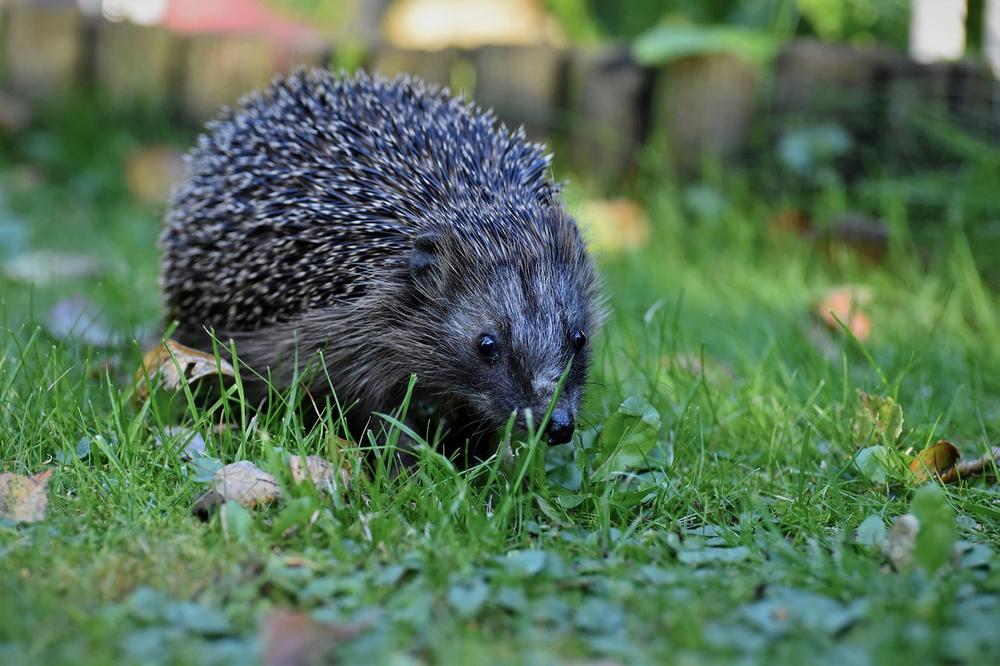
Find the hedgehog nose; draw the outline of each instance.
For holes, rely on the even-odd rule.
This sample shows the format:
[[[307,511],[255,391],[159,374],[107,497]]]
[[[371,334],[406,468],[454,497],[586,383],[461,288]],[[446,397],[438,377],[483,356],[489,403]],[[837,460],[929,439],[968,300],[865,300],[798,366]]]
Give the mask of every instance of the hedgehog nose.
[[[547,432],[548,436],[548,443],[551,445],[563,444],[570,441],[574,432],[574,423],[568,411],[561,408],[557,408],[552,412],[549,423]]]

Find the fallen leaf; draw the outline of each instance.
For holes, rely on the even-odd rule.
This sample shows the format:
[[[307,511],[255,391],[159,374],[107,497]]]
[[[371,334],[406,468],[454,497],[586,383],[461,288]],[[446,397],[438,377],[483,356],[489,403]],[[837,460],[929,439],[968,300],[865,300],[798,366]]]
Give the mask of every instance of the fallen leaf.
[[[870,318],[863,309],[871,300],[871,291],[867,287],[857,286],[840,286],[828,290],[815,306],[814,311],[817,316],[831,331],[836,332],[841,331],[841,321],[858,341],[864,343],[869,339],[872,328],[872,323]]]
[[[904,420],[902,408],[891,397],[870,395],[858,389],[859,403],[859,408],[854,421],[854,435],[856,443],[862,444],[871,441],[879,441],[887,446],[894,446],[902,432]]]
[[[136,374],[136,398],[141,401],[148,397],[147,379],[159,378],[161,388],[172,391],[180,389],[183,383],[182,378],[190,383],[202,378],[220,373],[224,376],[235,377],[235,372],[231,364],[224,359],[183,345],[173,340],[167,340],[145,354],[142,365]]]
[[[138,149],[127,157],[125,167],[125,178],[129,191],[137,201],[147,204],[161,204],[167,201],[174,183],[182,178],[185,168],[182,152],[168,146],[154,145]]]
[[[319,621],[308,614],[290,609],[272,609],[264,617],[261,623],[262,662],[263,666],[304,666],[329,662],[329,652],[338,645],[350,641],[368,628],[368,624],[362,622],[340,625]]]
[[[13,473],[0,473],[0,519],[11,520],[15,522],[35,522],[43,520],[46,515],[48,504],[47,488],[52,474],[52,470],[47,470],[33,476],[25,476]]]
[[[119,338],[111,333],[109,325],[99,313],[97,307],[82,297],[77,296],[59,301],[50,311],[46,323],[46,331],[54,338],[60,340],[74,339],[94,347],[108,347],[117,343]]]
[[[622,198],[608,200],[594,199],[584,201],[580,209],[579,220],[589,244],[599,252],[618,253],[639,248],[646,244],[651,234],[649,222],[643,209],[634,201]]]
[[[215,472],[212,489],[227,501],[235,501],[244,506],[251,508],[276,502],[281,497],[281,490],[275,478],[259,469],[256,465],[248,461],[240,461],[227,465]]]
[[[349,470],[342,468],[338,471],[334,464],[318,456],[311,455],[309,456],[291,456],[288,461],[291,477],[294,483],[299,484],[303,482],[308,478],[317,489],[323,490],[331,494],[337,492],[339,478],[340,488],[347,489],[351,480],[351,475]]]
[[[896,518],[889,532],[886,554],[896,569],[901,570],[907,567],[912,561],[916,543],[916,538],[920,528],[920,521],[913,514],[905,514]]]
[[[915,483],[924,483],[931,479],[932,475],[938,477],[953,467],[961,455],[956,447],[948,441],[942,439],[933,444],[926,447],[915,456],[909,465]]]
[[[104,272],[104,265],[92,257],[85,255],[48,250],[41,250],[20,255],[6,262],[4,266],[4,272],[7,278],[19,282],[33,284],[40,286],[60,281],[78,280],[97,276]]]

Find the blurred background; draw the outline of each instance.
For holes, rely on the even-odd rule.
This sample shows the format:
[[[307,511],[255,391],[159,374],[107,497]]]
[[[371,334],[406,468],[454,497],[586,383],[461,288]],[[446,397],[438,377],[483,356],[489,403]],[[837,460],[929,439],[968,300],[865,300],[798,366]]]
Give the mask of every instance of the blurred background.
[[[715,234],[780,245],[785,237],[828,256],[847,253],[853,262],[881,262],[904,247],[908,257],[928,258],[960,233],[986,286],[1000,287],[1000,104],[1000,0],[335,0],[5,0],[0,13],[0,243],[7,283],[43,285],[48,276],[107,272],[98,297],[132,304],[111,308],[149,322],[157,315],[155,235],[171,182],[183,171],[181,156],[207,118],[277,74],[301,65],[412,74],[462,93],[553,148],[557,178],[568,180],[567,196],[603,257],[625,256],[661,236],[715,228]],[[27,300],[20,289],[6,289],[5,301]],[[82,246],[89,248],[87,261],[72,255]]]

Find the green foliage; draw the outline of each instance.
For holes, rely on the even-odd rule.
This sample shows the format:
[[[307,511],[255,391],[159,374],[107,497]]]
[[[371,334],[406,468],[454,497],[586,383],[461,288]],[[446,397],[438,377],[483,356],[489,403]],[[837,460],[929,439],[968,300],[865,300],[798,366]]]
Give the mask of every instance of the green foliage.
[[[951,558],[953,547],[958,535],[954,513],[943,490],[937,484],[931,483],[920,488],[914,494],[910,509],[921,525],[916,538],[915,557],[920,566],[929,574],[935,573]]]
[[[739,47],[757,52],[763,48],[762,44],[747,44],[755,34],[763,43],[765,34],[778,40],[793,36],[815,36],[828,41],[846,41],[860,43],[882,43],[898,49],[906,49],[910,9],[906,0],[670,0],[639,0],[632,2],[616,2],[612,0],[548,0],[548,6],[573,40],[587,42],[599,39],[617,40],[643,38],[667,25],[697,33],[705,29],[704,41],[718,40],[731,43],[725,48]],[[738,37],[717,31],[720,24],[728,24],[742,36]]]
[[[652,241],[633,253],[600,257],[613,314],[595,341],[594,370],[577,443],[554,447],[513,434],[511,459],[499,456],[461,472],[416,433],[417,461],[413,474],[398,474],[390,455],[404,436],[401,412],[385,421],[386,432],[343,445],[337,418],[308,429],[290,400],[258,413],[239,399],[238,384],[227,399],[200,406],[182,394],[177,414],[157,400],[136,407],[130,378],[138,363],[136,343],[98,351],[77,340],[54,340],[40,327],[54,301],[78,291],[101,305],[116,330],[138,333],[155,327],[159,317],[155,240],[161,212],[132,202],[122,179],[121,160],[130,147],[170,135],[166,130],[120,123],[104,126],[85,106],[40,124],[0,154],[0,218],[26,250],[54,245],[120,261],[103,279],[29,288],[0,277],[0,457],[7,472],[53,471],[48,518],[35,525],[0,525],[0,660],[4,663],[251,663],[261,658],[261,620],[272,607],[298,609],[337,627],[364,627],[334,647],[334,658],[347,663],[466,663],[595,661],[723,663],[914,662],[995,663],[1000,657],[994,630],[1000,620],[1000,529],[995,486],[970,478],[949,490],[875,486],[855,462],[859,446],[919,446],[945,436],[971,457],[1000,439],[1000,351],[991,343],[1000,327],[1000,298],[985,283],[964,234],[954,228],[938,245],[914,245],[905,206],[887,194],[881,205],[893,215],[894,250],[882,264],[868,264],[849,252],[829,253],[801,236],[776,233],[769,222],[787,204],[736,171],[707,172],[694,196],[661,172],[634,186],[653,223]],[[189,513],[219,463],[250,460],[279,476],[286,498],[277,506],[248,510],[228,506],[203,524]],[[871,288],[873,333],[864,350],[839,333],[818,344],[810,315],[813,295],[844,282]],[[346,463],[351,486],[333,496],[290,484],[281,471],[286,456],[311,454]],[[885,525],[910,509],[921,523],[912,555],[928,575],[886,569]],[[155,439],[176,415],[205,438],[207,455],[188,463]],[[854,203],[855,193],[828,186],[812,214],[832,214]],[[858,389],[880,399],[858,432]],[[39,179],[26,185],[17,174],[30,166]],[[587,193],[568,187],[571,211]]]
[[[665,24],[645,32],[633,43],[632,52],[637,62],[647,65],[662,65],[677,59],[699,55],[725,53],[762,63],[769,61],[776,53],[778,44],[763,33],[730,26],[713,26],[699,27]]]
[[[618,410],[607,419],[600,435],[600,446],[606,457],[594,473],[595,479],[606,479],[617,473],[636,468],[644,464],[655,446],[662,426],[660,417],[655,408],[639,396],[631,396],[619,406]]]

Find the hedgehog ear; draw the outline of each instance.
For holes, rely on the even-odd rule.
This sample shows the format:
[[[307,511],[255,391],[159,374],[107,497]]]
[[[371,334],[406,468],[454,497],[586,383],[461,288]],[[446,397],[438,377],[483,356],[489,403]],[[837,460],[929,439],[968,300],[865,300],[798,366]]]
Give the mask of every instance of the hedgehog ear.
[[[434,233],[425,233],[415,238],[412,252],[410,258],[410,268],[413,279],[416,284],[426,286],[431,286],[436,284],[440,275],[440,253],[441,237]]]

